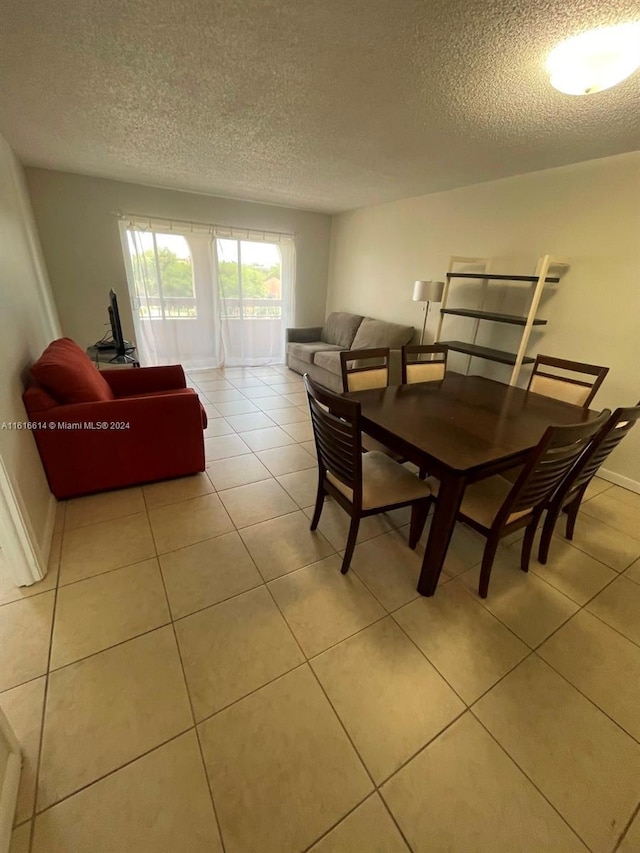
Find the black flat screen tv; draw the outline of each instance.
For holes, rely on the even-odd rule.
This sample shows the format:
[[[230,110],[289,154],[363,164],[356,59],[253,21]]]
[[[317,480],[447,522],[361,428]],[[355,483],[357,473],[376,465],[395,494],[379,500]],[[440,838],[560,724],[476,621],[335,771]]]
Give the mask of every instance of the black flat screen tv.
[[[134,349],[133,345],[126,341],[123,336],[122,327],[119,312],[117,298],[115,291],[112,288],[109,293],[109,301],[108,311],[114,348],[116,352],[115,358],[111,359],[111,362],[136,361],[126,354]]]

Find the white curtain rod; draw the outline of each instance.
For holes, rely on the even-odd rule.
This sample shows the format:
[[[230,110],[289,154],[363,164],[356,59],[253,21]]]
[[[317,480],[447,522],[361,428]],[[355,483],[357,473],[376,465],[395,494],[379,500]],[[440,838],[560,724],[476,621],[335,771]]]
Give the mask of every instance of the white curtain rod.
[[[217,232],[223,235],[233,236],[240,233],[255,236],[278,238],[294,238],[296,234],[285,232],[279,232],[260,229],[184,220],[176,220],[162,217],[131,213],[126,213],[122,211],[113,211],[112,214],[122,221],[129,221],[131,225],[140,228],[146,227],[153,229],[155,223],[168,226],[172,230],[176,228],[185,231],[193,231],[194,229],[205,230],[213,235]]]

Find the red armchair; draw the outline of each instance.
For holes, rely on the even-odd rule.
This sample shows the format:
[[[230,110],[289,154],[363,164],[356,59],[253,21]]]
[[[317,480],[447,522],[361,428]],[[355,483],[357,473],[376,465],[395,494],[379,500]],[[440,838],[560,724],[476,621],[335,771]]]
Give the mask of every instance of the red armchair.
[[[205,470],[203,431],[207,424],[206,415],[195,391],[186,387],[184,372],[180,365],[98,372],[85,353],[70,340],[62,339],[52,343],[32,369],[33,385],[24,392],[23,399],[51,490],[58,499],[192,474]]]

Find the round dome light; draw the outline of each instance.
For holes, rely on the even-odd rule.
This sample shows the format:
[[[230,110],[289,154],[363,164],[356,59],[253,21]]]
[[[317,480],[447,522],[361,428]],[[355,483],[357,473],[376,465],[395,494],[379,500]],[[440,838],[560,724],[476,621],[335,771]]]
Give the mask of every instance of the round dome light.
[[[571,95],[585,95],[605,90],[614,86],[628,77],[640,66],[640,21],[596,29],[579,34],[562,42],[553,49],[547,59],[546,66],[552,86],[563,93]]]

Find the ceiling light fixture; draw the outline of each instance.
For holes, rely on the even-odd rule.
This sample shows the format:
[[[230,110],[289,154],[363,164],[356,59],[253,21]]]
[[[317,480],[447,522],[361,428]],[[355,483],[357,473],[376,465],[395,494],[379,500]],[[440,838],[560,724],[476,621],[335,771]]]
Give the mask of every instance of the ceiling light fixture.
[[[631,22],[587,31],[563,41],[552,50],[547,59],[546,66],[552,86],[563,93],[571,95],[585,95],[608,89],[624,80],[640,67],[640,22]]]

